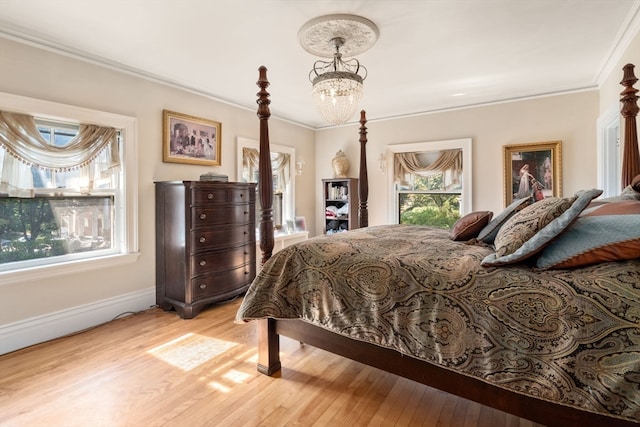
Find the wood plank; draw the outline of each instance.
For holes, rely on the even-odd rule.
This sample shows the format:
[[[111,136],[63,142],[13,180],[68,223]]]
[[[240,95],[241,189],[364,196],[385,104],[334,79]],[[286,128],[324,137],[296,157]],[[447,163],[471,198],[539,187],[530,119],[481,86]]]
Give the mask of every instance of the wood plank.
[[[234,317],[241,299],[204,309],[196,319],[182,320],[175,314],[153,309],[113,321],[87,331],[0,356],[0,424],[4,427],[46,426],[50,427],[98,425],[157,426],[315,426],[335,425],[360,426],[422,425],[427,426],[538,426],[532,423],[385,372],[286,338],[281,338],[282,371],[271,378],[257,372],[257,337],[255,324],[234,324]]]

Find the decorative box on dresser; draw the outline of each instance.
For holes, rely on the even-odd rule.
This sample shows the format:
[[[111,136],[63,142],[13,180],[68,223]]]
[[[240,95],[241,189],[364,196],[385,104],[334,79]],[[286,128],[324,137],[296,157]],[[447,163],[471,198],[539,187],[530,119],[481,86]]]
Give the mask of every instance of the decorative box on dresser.
[[[256,274],[255,184],[247,183],[200,181],[155,182],[156,194],[156,303],[164,310],[175,309],[181,318],[189,319],[194,317],[209,304],[232,298],[246,291]]]

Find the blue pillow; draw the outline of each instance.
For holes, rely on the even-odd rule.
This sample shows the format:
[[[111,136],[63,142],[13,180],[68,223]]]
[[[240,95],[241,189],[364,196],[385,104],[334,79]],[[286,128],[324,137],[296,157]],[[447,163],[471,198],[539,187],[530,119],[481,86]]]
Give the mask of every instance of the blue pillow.
[[[507,208],[489,222],[480,232],[477,237],[478,240],[488,244],[493,244],[496,236],[499,230],[506,221],[516,213],[534,202],[533,197],[525,197],[527,198],[517,199],[510,204]]]
[[[570,208],[563,213],[544,227],[528,240],[513,253],[500,257],[493,253],[485,257],[481,263],[481,265],[486,267],[506,265],[522,261],[534,255],[540,251],[575,222],[580,214],[589,204],[592,200],[602,194],[602,190],[596,189],[581,191],[576,193],[577,198]]]
[[[585,210],[570,228],[546,247],[536,262],[537,267],[543,269],[563,269],[580,267],[608,261],[617,261],[640,258],[640,201],[632,200],[622,200],[601,205],[589,210]]]

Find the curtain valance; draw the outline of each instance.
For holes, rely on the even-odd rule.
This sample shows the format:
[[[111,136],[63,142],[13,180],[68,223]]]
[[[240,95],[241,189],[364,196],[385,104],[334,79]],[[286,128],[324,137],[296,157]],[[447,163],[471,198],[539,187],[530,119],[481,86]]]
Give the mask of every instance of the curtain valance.
[[[422,164],[419,157],[419,153],[414,152],[398,153],[394,154],[394,180],[404,183],[406,174],[414,174],[423,176],[427,176],[443,172],[450,172],[454,177],[458,177],[462,172],[462,151],[458,149],[453,150],[446,150],[440,151],[439,157],[433,162],[429,164]],[[455,183],[458,178],[454,178]]]
[[[35,190],[31,168],[32,166],[49,171],[54,179],[57,174],[78,169],[88,190],[92,189],[94,181],[108,170],[120,166],[120,158],[118,136],[118,130],[110,127],[104,127],[88,124],[80,124],[78,134],[63,146],[55,146],[44,139],[38,130],[35,118],[24,114],[0,111],[0,191],[16,197],[33,197]],[[55,185],[54,181],[48,185]]]
[[[16,113],[0,111],[0,145],[12,156],[24,163],[55,171],[63,171],[81,167],[93,161],[100,152],[110,146],[112,166],[119,164],[119,155],[117,145],[113,143],[117,137],[117,129],[93,125],[81,124],[77,135],[64,146],[60,147],[52,145],[42,137],[32,116]]]
[[[272,155],[272,173],[277,176],[277,186],[276,190],[280,191],[284,191],[290,180],[290,155],[286,153],[278,153],[274,158]],[[258,170],[259,166],[259,150],[248,147],[243,147],[243,168]]]

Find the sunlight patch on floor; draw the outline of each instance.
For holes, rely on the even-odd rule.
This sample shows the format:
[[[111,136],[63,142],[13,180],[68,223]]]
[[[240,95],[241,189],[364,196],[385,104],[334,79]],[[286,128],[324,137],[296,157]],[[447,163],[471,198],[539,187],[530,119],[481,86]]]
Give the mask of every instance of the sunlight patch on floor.
[[[148,353],[184,371],[189,371],[237,346],[237,343],[222,340],[191,333],[189,333],[180,337],[148,351]]]
[[[224,385],[219,383],[219,382],[214,381],[209,383],[209,386],[218,391],[226,393],[230,392],[231,389],[228,387]]]
[[[224,378],[238,384],[246,381],[253,376],[249,375],[251,374],[246,373],[233,369],[223,375],[223,379]]]

